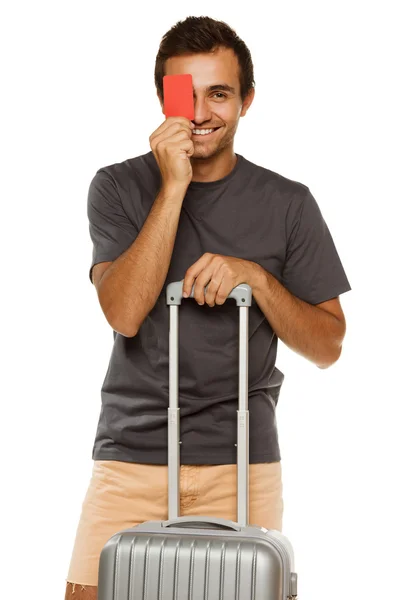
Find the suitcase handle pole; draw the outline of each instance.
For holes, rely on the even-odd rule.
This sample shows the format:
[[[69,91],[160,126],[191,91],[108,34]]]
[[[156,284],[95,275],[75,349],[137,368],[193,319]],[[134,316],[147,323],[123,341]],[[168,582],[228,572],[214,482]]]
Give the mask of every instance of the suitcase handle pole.
[[[240,284],[233,289],[228,297],[236,300],[239,312],[239,404],[237,426],[237,521],[240,526],[247,526],[249,517],[249,422],[248,399],[248,324],[249,308],[252,302],[252,289],[246,284]],[[183,280],[168,284],[166,291],[167,303],[170,307],[169,354],[169,397],[168,420],[168,510],[169,520],[179,518],[180,498],[179,487],[180,465],[179,437],[180,437],[178,395],[179,375],[178,371],[179,357],[178,347],[179,335],[178,308],[182,303]],[[194,285],[190,297],[194,298]]]

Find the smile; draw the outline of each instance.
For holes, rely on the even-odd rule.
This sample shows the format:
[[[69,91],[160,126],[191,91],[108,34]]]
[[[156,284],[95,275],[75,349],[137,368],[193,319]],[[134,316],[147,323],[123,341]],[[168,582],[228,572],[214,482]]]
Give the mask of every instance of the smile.
[[[220,128],[218,127],[219,128],[207,129],[194,129],[193,132],[193,137],[197,138],[208,137],[212,135]]]

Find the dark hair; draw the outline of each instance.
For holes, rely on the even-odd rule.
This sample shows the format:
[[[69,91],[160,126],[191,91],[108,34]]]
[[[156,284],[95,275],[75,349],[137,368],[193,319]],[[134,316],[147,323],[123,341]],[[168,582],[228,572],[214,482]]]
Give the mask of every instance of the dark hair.
[[[209,17],[203,16],[198,17],[190,16],[183,21],[179,21],[163,36],[156,59],[155,68],[155,84],[159,95],[163,100],[163,80],[165,63],[168,58],[179,55],[210,52],[220,47],[231,48],[238,57],[240,90],[242,102],[255,85],[252,59],[249,49],[232,28],[223,21],[217,21]]]

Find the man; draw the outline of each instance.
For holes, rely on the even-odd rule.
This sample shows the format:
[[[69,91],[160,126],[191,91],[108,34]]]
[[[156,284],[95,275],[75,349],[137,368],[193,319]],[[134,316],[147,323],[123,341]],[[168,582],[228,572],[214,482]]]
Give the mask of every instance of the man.
[[[88,211],[93,248],[91,275],[105,317],[113,329],[114,345],[102,390],[102,407],[93,452],[93,476],[83,505],[67,581],[66,598],[95,598],[99,555],[106,541],[115,533],[143,521],[167,519],[168,310],[164,291],[170,282],[184,279],[184,292],[189,295],[193,284],[195,300],[183,301],[180,311],[181,515],[210,515],[236,520],[236,412],[238,404],[238,310],[233,300],[225,301],[231,290],[241,282],[251,285],[254,297],[249,316],[250,523],[281,531],[283,510],[281,464],[275,413],[283,375],[275,366],[278,337],[294,350],[323,369],[338,361],[345,332],[345,320],[338,296],[351,289],[330,234],[316,202],[307,187],[250,162],[232,149],[239,119],[245,116],[254,98],[253,68],[248,48],[226,24],[204,17],[189,17],[164,35],[156,61],[155,78],[160,103],[163,107],[162,78],[164,74],[192,73],[195,111],[193,122],[183,117],[167,118],[150,136],[151,152],[98,170],[89,188]]]

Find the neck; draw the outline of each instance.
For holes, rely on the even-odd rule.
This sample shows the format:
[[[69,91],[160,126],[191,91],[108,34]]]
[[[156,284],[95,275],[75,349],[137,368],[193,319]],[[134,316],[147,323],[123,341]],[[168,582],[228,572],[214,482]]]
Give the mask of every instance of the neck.
[[[191,158],[191,163],[193,172],[192,181],[195,182],[209,182],[216,181],[225,177],[232,171],[236,164],[237,158],[232,148],[228,148],[226,152],[222,152],[209,158]]]

